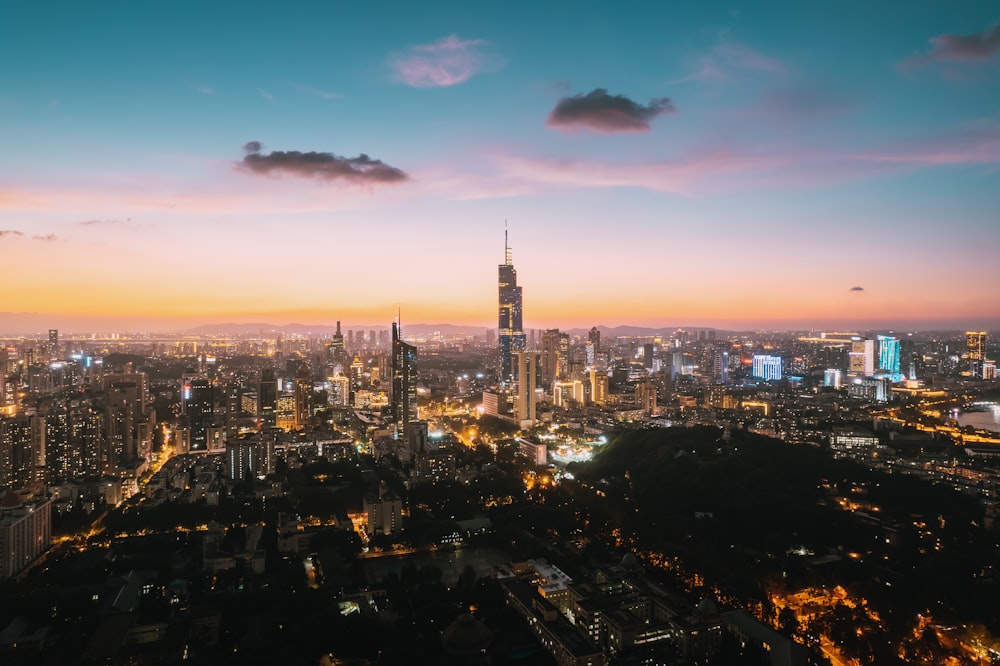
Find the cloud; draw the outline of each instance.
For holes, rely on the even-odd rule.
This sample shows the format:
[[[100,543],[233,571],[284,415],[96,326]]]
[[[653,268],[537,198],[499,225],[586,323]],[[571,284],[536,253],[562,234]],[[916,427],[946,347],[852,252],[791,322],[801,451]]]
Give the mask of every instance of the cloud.
[[[849,289],[849,291],[854,292],[863,292],[864,288],[860,286],[854,286]]]
[[[125,225],[131,223],[131,218],[126,219],[122,219],[90,219],[79,222],[79,224],[84,226]]]
[[[17,230],[7,229],[5,230],[0,230],[0,238],[4,237],[17,238],[22,238],[25,236],[24,232]],[[54,241],[58,239],[55,234],[51,233],[47,234],[36,234],[31,236],[31,239],[45,241]]]
[[[216,91],[213,87],[206,85],[200,85],[197,87],[197,91],[203,94],[208,95],[214,95]]]
[[[995,23],[984,32],[964,35],[943,34],[930,38],[931,50],[927,53],[909,58],[900,63],[903,68],[911,68],[936,62],[951,61],[973,61],[991,59],[1000,49],[1000,23]]]
[[[391,57],[389,62],[394,71],[396,80],[412,87],[444,87],[451,86],[464,82],[479,72],[498,68],[501,64],[497,58],[487,56],[481,49],[487,43],[483,40],[462,40],[453,34],[431,44],[413,46],[404,54],[398,54]]]
[[[258,89],[258,93],[262,98],[271,103],[275,102],[275,97],[269,92],[263,89]]]
[[[343,96],[340,94],[306,86],[300,86],[297,90],[301,93],[315,96],[328,100],[339,99]]]
[[[602,133],[641,132],[650,130],[649,121],[661,114],[675,112],[676,108],[668,98],[652,99],[646,107],[622,95],[609,95],[606,89],[598,88],[589,93],[561,98],[547,119],[546,125],[555,128],[585,128]]]
[[[732,42],[724,42],[715,46],[705,55],[696,61],[692,73],[671,82],[682,83],[693,81],[724,81],[729,79],[735,70],[745,70],[778,74],[787,72],[789,68],[784,61],[761,53],[748,46]]]
[[[402,181],[408,178],[406,173],[379,160],[373,159],[363,153],[354,158],[341,157],[331,153],[290,151],[275,151],[265,154],[261,152],[263,147],[259,141],[250,141],[244,145],[245,156],[239,164],[243,169],[259,174],[287,173],[296,176],[308,178],[313,177],[328,181],[341,180],[356,183],[393,183]]]

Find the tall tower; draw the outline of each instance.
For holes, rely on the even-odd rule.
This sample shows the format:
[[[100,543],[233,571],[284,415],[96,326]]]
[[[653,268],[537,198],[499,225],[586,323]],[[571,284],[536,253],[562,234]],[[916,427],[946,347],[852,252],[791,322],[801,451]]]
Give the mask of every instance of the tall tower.
[[[515,418],[522,427],[532,427],[536,419],[536,398],[535,391],[536,387],[539,356],[537,352],[522,351],[513,353],[516,360],[516,376],[517,390],[515,396],[515,407],[514,412]]]
[[[392,415],[395,425],[397,438],[405,435],[407,423],[418,420],[417,399],[417,350],[415,346],[406,343],[402,340],[398,321],[392,323],[392,372],[391,395]]]
[[[507,241],[507,232],[505,228],[505,263],[498,265],[499,316],[498,321],[499,336],[498,351],[498,381],[504,385],[512,383],[514,369],[512,364],[513,352],[525,350],[525,336],[522,326],[522,290],[517,284],[516,270],[513,265],[511,250]]]

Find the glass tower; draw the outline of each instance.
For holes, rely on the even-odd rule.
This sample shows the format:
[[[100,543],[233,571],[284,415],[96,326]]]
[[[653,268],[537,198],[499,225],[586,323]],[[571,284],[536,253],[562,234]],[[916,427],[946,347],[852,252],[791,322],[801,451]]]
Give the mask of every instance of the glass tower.
[[[512,382],[514,369],[512,363],[514,353],[525,349],[525,336],[522,326],[522,289],[517,284],[516,270],[512,263],[512,255],[507,240],[507,235],[505,230],[505,263],[498,266],[499,313],[498,322],[499,336],[498,343],[498,379],[501,384],[508,384]]]

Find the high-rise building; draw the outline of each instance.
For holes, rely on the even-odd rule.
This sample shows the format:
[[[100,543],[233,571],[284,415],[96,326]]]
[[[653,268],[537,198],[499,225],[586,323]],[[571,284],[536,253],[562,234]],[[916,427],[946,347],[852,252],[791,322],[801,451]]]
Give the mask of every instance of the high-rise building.
[[[522,289],[517,284],[516,270],[513,265],[511,250],[507,242],[507,235],[505,230],[505,263],[498,265],[499,314],[498,319],[499,336],[498,351],[498,381],[502,384],[512,383],[513,367],[513,353],[524,349],[526,341],[522,326]]]
[[[652,415],[656,413],[657,409],[657,391],[655,386],[652,382],[647,380],[647,381],[637,384],[635,390],[635,400],[637,409],[641,409],[646,415]]]
[[[262,370],[258,384],[257,398],[258,402],[257,411],[259,425],[261,429],[267,429],[276,426],[277,418],[276,414],[278,393],[277,380],[273,369],[267,368]]]
[[[146,373],[110,373],[103,376],[102,382],[105,406],[104,423],[105,429],[104,448],[101,455],[102,465],[107,473],[117,468],[119,464],[133,460],[139,456],[139,424],[143,422],[146,411]]]
[[[875,341],[870,339],[861,339],[852,341],[852,347],[849,353],[849,372],[854,375],[858,375],[868,377],[873,375],[875,370]]]
[[[26,568],[51,546],[51,499],[44,498],[25,504],[17,493],[9,490],[0,500],[0,581],[12,577]]]
[[[517,387],[514,412],[516,421],[523,427],[532,427],[536,419],[536,386],[539,355],[537,352],[519,351],[514,354],[517,361],[517,370],[515,379]]]
[[[900,339],[891,336],[877,335],[878,344],[879,364],[879,370],[888,373],[897,379],[900,377],[901,359]]]
[[[48,343],[47,347],[48,355],[50,360],[57,360],[61,356],[59,348],[59,340],[58,329],[49,329],[48,334]]]
[[[406,425],[410,422],[418,420],[417,399],[417,347],[403,342],[398,322],[392,322],[392,356],[391,411],[397,438],[405,436]]]
[[[306,427],[310,414],[310,407],[313,387],[312,374],[307,364],[303,363],[299,367],[294,382],[295,414],[295,429],[302,429]]]
[[[986,337],[987,335],[985,331],[970,331],[966,333],[966,350],[965,355],[968,361],[968,367],[970,375],[980,377],[986,351]]]
[[[752,377],[766,381],[778,380],[782,379],[782,368],[783,364],[780,356],[760,354],[754,354],[752,360]]]
[[[335,362],[343,362],[346,357],[344,336],[341,331],[341,323],[338,319],[336,323],[336,330],[332,337],[329,347],[330,354]]]
[[[546,389],[550,390],[556,380],[560,378],[565,374],[568,363],[569,341],[569,336],[558,329],[548,329],[542,333],[542,350],[540,364],[540,377],[543,385]]]
[[[593,346],[595,354],[601,352],[601,334],[598,328],[595,326],[590,329],[588,336],[588,340]]]
[[[191,436],[191,451],[208,450],[207,429],[212,426],[215,417],[214,408],[214,387],[208,379],[198,378],[185,385],[183,393],[183,410],[188,419]]]

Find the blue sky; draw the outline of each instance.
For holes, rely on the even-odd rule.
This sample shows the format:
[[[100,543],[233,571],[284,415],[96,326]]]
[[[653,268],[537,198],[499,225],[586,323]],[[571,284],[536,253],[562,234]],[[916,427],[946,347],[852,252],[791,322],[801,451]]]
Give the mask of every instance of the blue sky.
[[[0,249],[18,283],[3,309],[70,326],[160,327],[223,320],[380,323],[402,306],[414,321],[489,324],[495,316],[495,264],[501,261],[504,218],[525,292],[525,325],[908,326],[1000,326],[1000,175],[1000,6],[995,3],[568,3],[287,3],[45,3],[0,1],[0,139]],[[263,145],[245,162],[243,146],[251,140]]]

